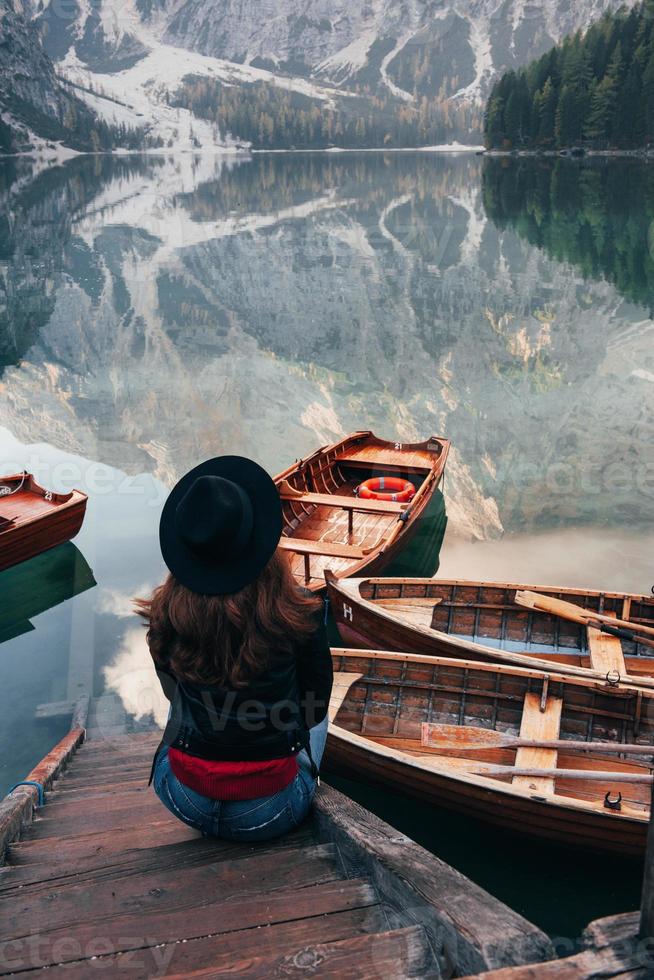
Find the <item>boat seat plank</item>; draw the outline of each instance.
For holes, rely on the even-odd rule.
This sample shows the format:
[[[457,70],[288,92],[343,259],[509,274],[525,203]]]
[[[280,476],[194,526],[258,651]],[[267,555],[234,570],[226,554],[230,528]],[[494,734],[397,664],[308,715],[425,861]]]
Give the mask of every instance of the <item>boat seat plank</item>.
[[[592,670],[593,669],[605,675],[610,672],[617,671],[622,678],[627,672],[620,638],[604,633],[598,629],[588,626],[587,631],[588,646]]]
[[[366,470],[381,470],[406,473],[427,476],[431,465],[429,461],[408,456],[392,460],[381,454],[360,457],[345,454],[336,458],[336,464]]]
[[[363,676],[363,674],[344,671],[335,671],[333,675],[333,685],[328,712],[330,722],[333,722],[349,691],[353,684]]]
[[[317,541],[292,537],[282,537],[278,546],[284,550],[306,555],[314,555],[343,558],[349,558],[355,560],[362,560],[365,556],[365,552],[361,547],[333,542]]]
[[[289,493],[280,488],[280,496],[282,500],[318,506],[324,506],[364,512],[377,513],[400,514],[408,508],[408,503],[372,499],[368,500],[343,495],[303,492]]]
[[[544,711],[541,710],[541,697],[537,694],[529,692],[525,694],[520,732],[520,738],[543,741],[556,740],[560,737],[561,718],[563,702],[560,698],[548,697]],[[533,748],[520,748],[516,751],[515,768],[540,768],[544,770],[551,770],[557,767],[558,750]],[[513,778],[513,783],[539,793],[552,794],[555,789],[555,780],[550,777],[533,777],[517,776]]]

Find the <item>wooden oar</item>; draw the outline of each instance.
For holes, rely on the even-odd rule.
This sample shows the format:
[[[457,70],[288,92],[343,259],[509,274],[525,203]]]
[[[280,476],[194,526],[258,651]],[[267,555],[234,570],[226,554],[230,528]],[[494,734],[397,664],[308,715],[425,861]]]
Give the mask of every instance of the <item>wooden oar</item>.
[[[624,753],[648,755],[654,755],[654,745],[631,744],[612,742],[589,742],[577,740],[541,740],[527,739],[504,732],[474,727],[432,723],[423,723],[421,744],[426,747],[467,751],[486,750],[500,748],[541,748],[546,749],[592,751],[608,754],[620,754]]]
[[[619,619],[589,610],[575,604],[527,590],[516,590],[515,601],[519,605],[585,625],[595,627],[608,634],[633,641],[648,646],[654,647],[654,639],[650,640],[633,634],[642,633],[654,637],[654,629],[633,621]]]
[[[535,767],[518,767],[480,763],[469,760],[457,760],[456,768],[479,775],[498,776],[520,776],[556,779],[573,779],[599,781],[611,784],[620,783],[626,783],[650,785],[654,784],[654,776],[647,774],[642,775],[634,773],[570,769],[542,769]],[[447,759],[443,758],[443,763],[447,764]]]

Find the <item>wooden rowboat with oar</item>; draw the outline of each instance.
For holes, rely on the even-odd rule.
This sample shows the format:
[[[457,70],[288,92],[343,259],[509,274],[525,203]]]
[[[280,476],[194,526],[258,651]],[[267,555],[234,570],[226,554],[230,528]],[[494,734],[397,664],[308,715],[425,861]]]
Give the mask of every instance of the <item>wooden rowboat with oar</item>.
[[[330,728],[326,764],[342,772],[510,831],[572,847],[639,857],[644,852],[652,789],[654,744],[654,694],[626,685],[602,690],[592,679],[512,666],[441,657],[332,648],[335,682],[330,709]]]
[[[74,538],[82,526],[88,497],[76,489],[68,493],[58,493],[42,488],[29,473],[0,477],[0,571]]]
[[[551,587],[457,580],[396,578],[365,578],[338,580],[326,572],[330,606],[344,644],[367,648],[385,647],[419,654],[508,663],[527,667],[539,664],[577,675],[589,672],[609,685],[625,679],[654,689],[654,596]]]
[[[283,504],[284,531],[279,546],[289,553],[296,578],[304,587],[319,593],[325,588],[324,572],[327,567],[338,577],[382,570],[416,533],[430,501],[442,478],[450,445],[448,440],[435,437],[420,443],[393,443],[378,438],[368,431],[355,433],[336,443],[322,448],[294,464],[275,478]],[[367,499],[357,496],[357,490],[365,481],[390,479],[395,483],[410,483],[414,491],[408,499]],[[408,495],[389,493],[382,495],[404,497]]]

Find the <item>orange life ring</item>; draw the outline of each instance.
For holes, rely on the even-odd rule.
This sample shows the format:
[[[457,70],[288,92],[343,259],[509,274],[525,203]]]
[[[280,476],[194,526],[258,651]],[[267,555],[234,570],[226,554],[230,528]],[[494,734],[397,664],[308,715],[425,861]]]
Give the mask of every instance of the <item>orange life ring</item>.
[[[366,480],[356,489],[356,495],[363,499],[374,499],[398,502],[410,502],[416,494],[416,488],[411,482],[393,477],[379,477]]]

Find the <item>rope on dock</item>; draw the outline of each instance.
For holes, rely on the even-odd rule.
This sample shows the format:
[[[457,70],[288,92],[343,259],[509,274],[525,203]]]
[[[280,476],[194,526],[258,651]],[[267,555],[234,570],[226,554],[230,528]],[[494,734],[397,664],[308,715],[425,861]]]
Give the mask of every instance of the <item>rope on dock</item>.
[[[44,805],[44,788],[42,784],[35,780],[31,780],[27,779],[16,783],[9,789],[7,795],[11,795],[19,786],[32,786],[37,788],[38,794],[38,806],[40,807]]]

